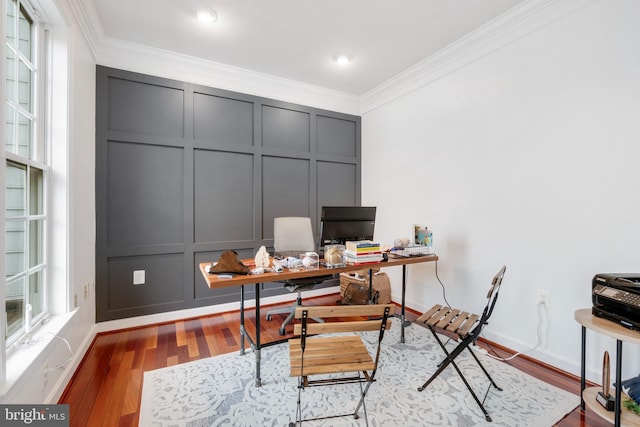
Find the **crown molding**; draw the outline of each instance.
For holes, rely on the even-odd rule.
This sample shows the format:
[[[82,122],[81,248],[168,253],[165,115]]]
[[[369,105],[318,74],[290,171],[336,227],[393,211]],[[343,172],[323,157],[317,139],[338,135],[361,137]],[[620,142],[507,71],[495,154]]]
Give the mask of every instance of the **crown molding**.
[[[525,0],[517,6],[501,15],[438,52],[404,71],[361,96],[360,115],[369,112],[407,94],[444,76],[521,38],[600,0]]]
[[[239,92],[350,114],[361,115],[395,100],[515,41],[600,0],[526,0],[493,20],[361,96],[345,93],[270,75],[138,44],[122,41],[105,36],[93,4],[84,0],[55,0],[59,3],[66,3],[82,32],[97,64],[117,68]]]
[[[56,0],[60,5],[65,4],[70,12],[73,18],[83,35],[88,47],[94,58],[97,56],[97,48],[100,39],[104,37],[101,25],[92,2],[88,2],[83,0]]]
[[[359,96],[328,89],[266,74],[152,47],[106,37],[102,38],[97,50],[96,61],[101,65],[177,80],[263,97],[354,115],[359,114]]]
[[[67,4],[73,15],[95,59],[97,64],[177,80],[284,101],[355,115],[359,114],[360,100],[358,96],[349,94],[270,75],[143,45],[110,38],[105,35],[93,3],[85,0],[58,0]]]

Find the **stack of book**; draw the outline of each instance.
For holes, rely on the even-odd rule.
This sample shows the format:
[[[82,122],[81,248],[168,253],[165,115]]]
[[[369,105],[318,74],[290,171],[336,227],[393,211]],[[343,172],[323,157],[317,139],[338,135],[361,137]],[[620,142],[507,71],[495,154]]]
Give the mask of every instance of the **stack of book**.
[[[357,265],[380,263],[383,259],[382,251],[380,244],[367,240],[362,241],[347,241],[345,245],[344,256],[345,262]]]

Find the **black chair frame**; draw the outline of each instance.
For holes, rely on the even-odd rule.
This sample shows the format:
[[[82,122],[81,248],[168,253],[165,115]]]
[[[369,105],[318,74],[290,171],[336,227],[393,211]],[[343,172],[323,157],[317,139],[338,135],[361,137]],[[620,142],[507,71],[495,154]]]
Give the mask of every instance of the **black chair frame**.
[[[498,297],[500,286],[507,267],[503,266],[493,279],[487,295],[487,303],[480,317],[473,315],[437,305],[418,318],[416,323],[426,326],[431,332],[447,357],[439,363],[437,369],[433,374],[417,391],[422,392],[440,373],[450,365],[454,367],[458,374],[485,416],[488,422],[493,421],[485,408],[484,403],[492,386],[502,392],[502,388],[497,385],[471,348],[479,337],[483,329],[487,325],[495,306]],[[466,349],[469,351],[490,382],[482,402],[478,397],[455,362],[456,357]],[[459,339],[458,343],[452,351],[448,351],[445,345],[449,340],[444,341],[440,339],[440,333],[452,339]],[[454,323],[457,316],[460,320],[456,326]],[[469,315],[465,320],[459,316]],[[465,328],[466,322],[466,330],[458,331]],[[450,325],[452,328],[447,329]]]

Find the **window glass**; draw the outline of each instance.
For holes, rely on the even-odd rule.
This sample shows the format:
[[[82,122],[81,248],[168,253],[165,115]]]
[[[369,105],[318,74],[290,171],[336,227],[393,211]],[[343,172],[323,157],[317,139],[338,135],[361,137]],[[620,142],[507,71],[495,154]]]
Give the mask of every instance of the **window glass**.
[[[29,157],[32,137],[31,127],[32,123],[27,117],[20,113],[18,114],[19,118],[18,129],[18,145],[17,154],[18,154],[27,158]],[[16,152],[15,148],[11,151]]]
[[[9,278],[18,275],[24,271],[25,263],[25,248],[26,244],[25,240],[26,226],[26,221],[14,220],[16,221],[6,221],[5,244],[5,261],[6,277]]]
[[[32,21],[21,6],[21,12],[19,18],[19,48],[21,53],[30,61],[32,56]]]
[[[38,271],[29,276],[29,302],[32,307],[32,319],[43,313],[44,309],[44,291],[43,282],[42,275],[43,277],[42,271]]]
[[[19,331],[24,325],[25,317],[24,278],[20,278],[8,283],[6,287],[6,307],[7,319],[6,336],[10,337]]]
[[[9,105],[5,105],[5,150],[9,151],[13,151],[14,140],[15,130],[15,109]]]
[[[6,218],[9,219],[17,217],[22,217],[26,215],[26,194],[27,183],[26,166],[11,162],[7,162],[6,168],[5,183],[6,187],[5,194],[5,200]]]
[[[42,170],[34,167],[30,167],[29,172],[29,211],[31,215],[40,215],[44,214],[44,193],[43,189],[44,185],[44,174]]]
[[[29,231],[29,268],[33,268],[43,263],[43,250],[44,234],[43,236],[44,226],[44,220],[31,220],[29,223],[30,230]]]
[[[9,45],[6,50],[6,96],[9,101],[16,101],[16,56],[14,52]]]
[[[32,72],[26,63],[19,59],[18,64],[18,75],[19,79],[18,88],[18,100],[20,107],[24,108],[26,111],[31,112],[31,99],[32,77]]]
[[[7,15],[6,19],[7,37],[8,42],[15,45],[16,30],[15,21],[17,6],[16,0],[6,0],[6,5]]]

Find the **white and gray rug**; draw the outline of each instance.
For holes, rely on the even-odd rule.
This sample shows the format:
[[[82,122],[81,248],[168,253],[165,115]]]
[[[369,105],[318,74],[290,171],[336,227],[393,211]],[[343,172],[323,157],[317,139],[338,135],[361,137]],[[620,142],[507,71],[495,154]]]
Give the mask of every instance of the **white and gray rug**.
[[[481,361],[503,391],[492,389],[484,403],[494,422],[488,422],[452,366],[447,367],[434,382],[421,393],[416,390],[435,370],[444,355],[429,331],[415,324],[406,329],[406,344],[399,343],[400,328],[397,321],[384,337],[377,381],[370,388],[366,402],[370,425],[375,426],[552,426],[579,405],[579,397],[536,379],[504,363],[480,354]],[[255,367],[254,355],[250,350],[243,356],[233,353],[146,372],[144,376],[139,426],[201,426],[286,426],[295,419],[297,392],[297,378],[289,377],[288,344],[280,344],[262,349],[262,387],[255,387],[254,373]],[[307,388],[302,392],[303,414],[305,418],[352,411],[358,399],[359,384],[349,384],[330,387]],[[489,382],[466,350],[456,361],[481,400]],[[364,426],[366,420],[361,416],[359,420],[349,417],[310,422],[310,426]],[[369,332],[363,336],[373,346],[377,335]]]

